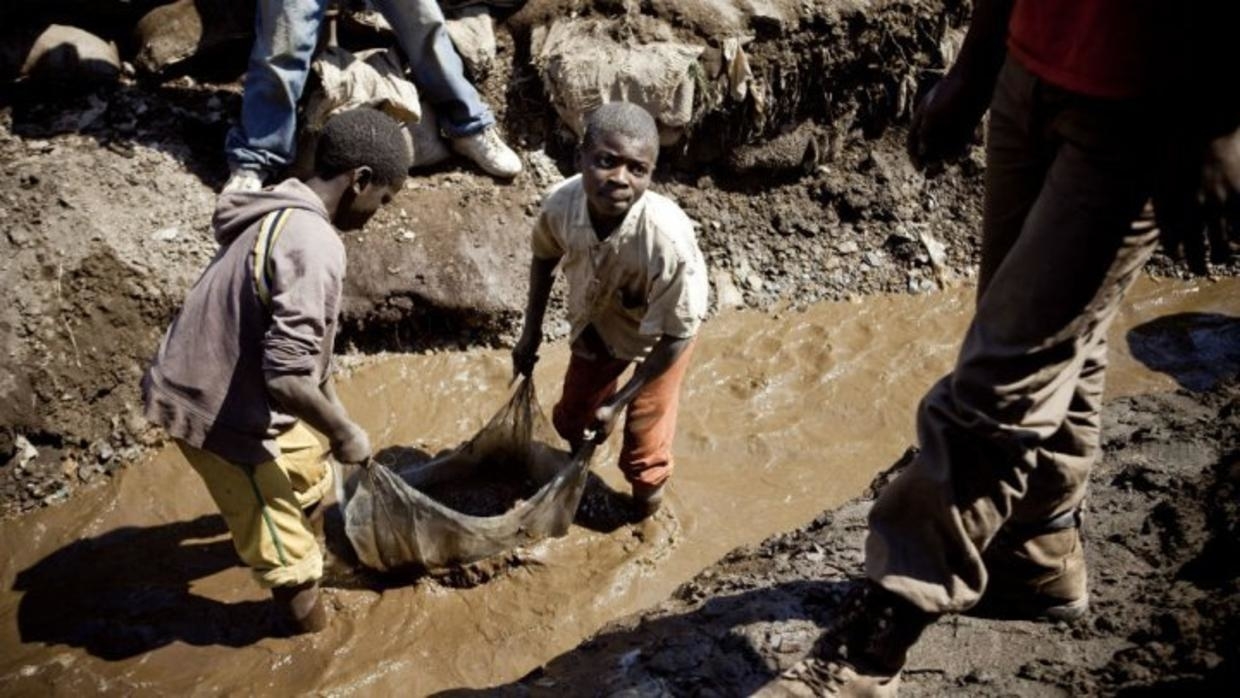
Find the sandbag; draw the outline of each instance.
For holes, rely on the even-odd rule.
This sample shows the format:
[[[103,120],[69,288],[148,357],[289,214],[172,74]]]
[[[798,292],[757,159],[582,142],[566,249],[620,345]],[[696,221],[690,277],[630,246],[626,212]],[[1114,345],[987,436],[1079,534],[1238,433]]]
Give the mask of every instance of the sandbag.
[[[589,441],[573,455],[552,445],[558,439],[536,400],[532,379],[525,378],[519,383],[510,399],[472,439],[450,452],[430,460],[393,469],[377,462],[346,476],[343,466],[337,465],[337,493],[344,515],[346,535],[362,563],[377,570],[438,569],[474,562],[524,544],[565,534],[572,522],[584,491],[594,447]],[[464,501],[491,483],[527,481],[530,488],[502,513],[486,516],[466,514],[444,502]]]
[[[373,49],[355,54],[337,46],[330,46],[317,55],[311,65],[311,69],[318,79],[319,90],[310,96],[305,107],[304,127],[316,131],[320,130],[330,116],[340,112],[362,107],[371,107],[384,112],[400,123],[416,123],[421,117],[421,107],[416,87],[406,78],[403,59],[395,49]]]
[[[21,64],[19,76],[33,82],[41,82],[61,84],[96,84],[116,82],[121,73],[121,63],[115,44],[76,27],[53,24],[47,27],[34,41]]]
[[[357,108],[373,108],[388,114],[400,124],[415,164],[435,155],[435,149],[425,134],[427,127],[423,125],[425,107],[414,85],[406,78],[403,59],[396,49],[374,49],[353,53],[337,46],[329,46],[318,54],[310,65],[314,77],[300,117],[296,159],[290,168],[292,176],[309,177],[314,173],[314,154],[318,138],[327,120],[335,114]]]
[[[698,60],[706,46],[689,44],[671,39],[642,42],[630,38],[622,42],[613,38],[614,22],[582,18],[558,19],[549,26],[536,27],[533,33],[531,51],[547,92],[561,118],[579,136],[583,134],[585,117],[604,102],[627,101],[641,105],[654,116],[659,125],[661,145],[669,145],[677,141],[695,118],[694,107],[695,88],[698,80]]]

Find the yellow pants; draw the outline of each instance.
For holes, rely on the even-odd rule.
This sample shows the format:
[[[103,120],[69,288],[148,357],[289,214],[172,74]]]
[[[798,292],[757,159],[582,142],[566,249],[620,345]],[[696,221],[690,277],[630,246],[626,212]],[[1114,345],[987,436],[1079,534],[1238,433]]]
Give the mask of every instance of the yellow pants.
[[[311,431],[300,423],[276,439],[282,453],[277,459],[252,466],[234,464],[214,454],[177,440],[177,445],[190,464],[202,478],[231,532],[235,548],[244,563],[251,568],[258,583],[266,588],[299,584],[322,577],[323,558],[315,537],[302,510],[321,500],[332,484],[332,471],[326,450]]]

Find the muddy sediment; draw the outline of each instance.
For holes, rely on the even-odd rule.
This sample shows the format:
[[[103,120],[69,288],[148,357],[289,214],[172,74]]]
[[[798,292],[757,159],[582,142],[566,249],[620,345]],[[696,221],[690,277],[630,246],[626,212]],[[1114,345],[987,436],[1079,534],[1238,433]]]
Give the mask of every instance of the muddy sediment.
[[[509,511],[539,490],[539,484],[533,480],[518,473],[506,473],[500,469],[422,488],[423,492],[438,502],[457,512],[473,516],[499,516]]]
[[[766,97],[708,103],[682,143],[665,149],[654,187],[675,198],[696,222],[719,305],[767,308],[865,296],[876,292],[925,293],[966,280],[974,274],[982,165],[979,148],[934,179],[913,171],[903,153],[903,127],[912,101],[949,58],[966,3],[928,0],[911,3],[785,2],[743,4],[702,2],[640,3],[532,1],[513,16],[497,15],[498,59],[478,84],[528,170],[511,183],[495,182],[455,158],[434,171],[420,172],[362,236],[349,235],[350,266],[340,345],[365,352],[503,344],[512,341],[524,301],[528,235],[542,190],[573,170],[572,135],[558,118],[530,53],[532,28],[571,7],[575,15],[608,22],[616,36],[641,39],[643,27],[663,26],[676,39],[704,46],[700,67],[708,78],[719,68],[728,27],[754,39],[743,44],[757,89]],[[15,301],[0,311],[0,398],[0,509],[7,515],[65,501],[75,492],[101,482],[163,437],[139,418],[137,380],[180,298],[216,249],[208,230],[215,190],[227,175],[221,143],[240,106],[240,86],[231,77],[190,71],[157,83],[127,77],[95,92],[39,90],[37,85],[4,86],[0,93],[0,201],[6,235],[0,238],[0,274]],[[113,2],[92,30],[115,31],[139,5]],[[65,1],[44,7],[60,23],[83,4]],[[381,35],[341,32],[356,47],[389,40]],[[567,330],[553,310],[548,329],[553,338]],[[1183,270],[1158,259],[1150,268],[1174,276]]]
[[[508,684],[569,652],[610,622],[658,604],[738,546],[756,546],[773,534],[796,529],[854,497],[913,442],[913,409],[926,387],[950,367],[972,303],[971,288],[918,296],[877,296],[863,302],[818,304],[803,312],[723,314],[707,324],[685,385],[677,444],[677,470],[664,510],[649,524],[634,526],[621,516],[627,488],[615,465],[615,441],[595,455],[596,480],[569,535],[523,548],[457,576],[380,578],[333,566],[327,579],[334,621],[323,635],[294,639],[271,638],[264,594],[237,563],[227,535],[199,480],[171,449],[138,467],[119,470],[110,485],[84,492],[69,506],[44,509],[0,526],[0,545],[9,553],[0,565],[0,645],[13,650],[0,657],[0,692],[11,694],[93,691],[99,686],[160,693],[256,691],[261,693],[399,691],[416,694]],[[340,394],[381,449],[396,446],[433,454],[471,437],[506,399],[510,365],[503,349],[375,357],[347,363]],[[1175,390],[1181,383],[1215,384],[1240,368],[1236,345],[1225,342],[1240,315],[1234,282],[1188,284],[1144,279],[1128,298],[1112,331],[1111,397]],[[855,541],[805,555],[814,565],[789,588],[801,588],[832,563],[850,574],[860,552]],[[542,403],[551,404],[568,357],[563,344],[551,344],[535,372]],[[1208,375],[1149,347],[1211,346],[1216,358]],[[1168,402],[1163,412],[1178,410],[1200,422],[1227,421]],[[1033,656],[1057,658],[1057,644]],[[1163,431],[1175,435],[1182,422],[1171,420]],[[1144,515],[1134,499],[1126,516]],[[605,687],[600,674],[585,685]],[[770,573],[771,560],[753,563]],[[1131,441],[1155,427],[1130,433]]]
[[[498,27],[499,58],[479,84],[528,170],[511,183],[498,183],[457,160],[418,175],[363,236],[347,236],[351,268],[342,331],[342,395],[377,445],[434,453],[471,437],[506,396],[508,354],[484,347],[511,342],[524,297],[529,231],[544,187],[572,172],[572,135],[556,115],[529,54],[532,27],[570,13],[622,21],[617,35],[668,30],[675,39],[705,43],[703,69],[719,67],[723,36],[739,28],[750,63],[770,99],[715,105],[681,144],[663,150],[654,188],[675,198],[697,223],[719,313],[707,323],[686,387],[677,442],[678,470],[665,510],[644,526],[629,523],[614,443],[601,452],[571,533],[446,575],[376,577],[342,554],[330,560],[327,582],[333,626],[320,637],[273,638],[266,595],[237,564],[227,533],[197,478],[138,416],[137,379],[181,296],[216,250],[208,229],[214,193],[226,175],[221,143],[241,100],[233,76],[183,74],[158,85],[128,77],[94,94],[0,87],[0,276],[13,299],[0,310],[0,548],[0,693],[7,695],[222,693],[429,693],[449,689],[576,695],[583,686],[642,695],[731,695],[761,684],[805,652],[838,601],[839,583],[858,571],[867,499],[853,499],[913,441],[912,409],[927,386],[949,368],[971,308],[984,165],[980,146],[935,178],[914,172],[903,153],[904,125],[913,99],[944,66],[968,2],[732,2],[744,12],[713,13],[714,2],[535,0]],[[1237,387],[1240,364],[1240,292],[1233,279],[1183,281],[1184,269],[1157,255],[1114,324],[1104,459],[1094,476],[1087,533],[1096,611],[1084,626],[1046,626],[962,618],[939,624],[914,654],[906,680],[907,695],[1221,692],[1237,679]],[[537,372],[550,405],[567,359],[553,310],[548,351]],[[492,513],[524,490],[507,488],[442,495],[451,506]],[[128,21],[113,13],[87,27],[103,33]],[[132,14],[144,1],[99,4]],[[329,525],[329,552],[348,545]],[[52,12],[90,3],[49,3]]]
[[[1240,575],[1235,534],[1240,522],[1240,384],[1232,382],[1199,394],[1188,391],[1120,398],[1105,405],[1104,455],[1092,475],[1084,529],[1093,611],[1079,624],[1051,624],[951,616],[933,626],[911,652],[900,693],[904,696],[1160,695],[1179,690],[1218,695],[1231,690],[1240,676]],[[746,695],[765,685],[807,653],[837,609],[849,581],[861,575],[865,517],[873,500],[873,490],[797,530],[733,552],[680,587],[657,607],[610,625],[581,646],[552,660],[520,681],[479,691],[449,691],[440,695],[579,695],[582,686],[604,686],[599,695]]]

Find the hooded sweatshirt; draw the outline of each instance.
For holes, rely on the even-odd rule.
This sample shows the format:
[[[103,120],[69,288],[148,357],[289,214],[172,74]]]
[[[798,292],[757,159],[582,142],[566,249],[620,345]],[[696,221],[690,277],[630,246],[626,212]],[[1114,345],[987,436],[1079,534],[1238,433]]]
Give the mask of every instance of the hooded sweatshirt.
[[[306,184],[292,178],[268,190],[221,195],[213,220],[214,235],[222,247],[189,292],[181,310],[168,329],[142,383],[146,417],[174,437],[234,463],[258,464],[280,455],[274,438],[294,425],[297,418],[282,411],[267,393],[264,373],[308,375],[322,384],[329,377],[346,263],[345,248],[320,199]],[[293,208],[271,252],[270,307],[264,306],[257,294],[252,269],[255,242],[262,218],[271,211]]]

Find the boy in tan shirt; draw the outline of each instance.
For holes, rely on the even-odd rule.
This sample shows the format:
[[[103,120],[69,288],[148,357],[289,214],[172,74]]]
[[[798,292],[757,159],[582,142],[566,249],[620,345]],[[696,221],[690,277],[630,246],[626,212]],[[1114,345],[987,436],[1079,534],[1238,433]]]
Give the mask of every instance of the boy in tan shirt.
[[[627,413],[619,465],[631,485],[636,512],[644,519],[657,509],[673,464],[671,452],[681,385],[708,301],[707,271],[689,219],[673,201],[647,190],[658,155],[658,132],[653,118],[642,108],[626,102],[602,105],[588,118],[578,160],[581,173],[557,186],[546,198],[533,232],[529,298],[522,335],[513,350],[514,372],[529,375],[538,358],[542,324],[556,268],[561,266],[569,284],[568,311],[572,352],[561,399],[552,412],[557,431],[575,447],[586,439],[605,440],[622,410]],[[621,374],[633,363],[638,365],[624,387],[618,387]]]

